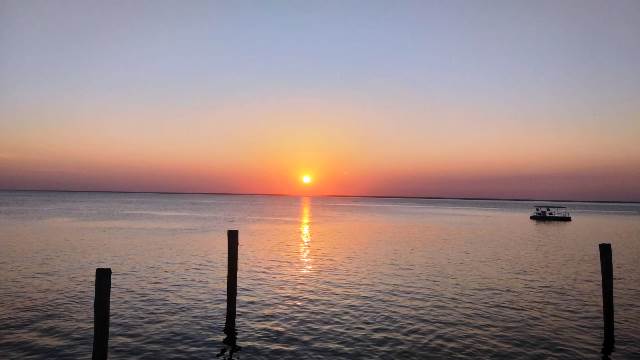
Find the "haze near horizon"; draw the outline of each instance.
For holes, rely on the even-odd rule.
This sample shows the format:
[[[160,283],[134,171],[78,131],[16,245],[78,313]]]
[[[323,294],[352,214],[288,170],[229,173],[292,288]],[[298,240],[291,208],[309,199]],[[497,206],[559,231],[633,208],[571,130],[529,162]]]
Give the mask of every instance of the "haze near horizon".
[[[640,1],[495,1],[481,4],[473,1],[431,2],[271,2],[265,3],[140,1],[136,2],[58,1],[0,1],[0,189],[27,189],[373,195],[640,201],[640,12]]]

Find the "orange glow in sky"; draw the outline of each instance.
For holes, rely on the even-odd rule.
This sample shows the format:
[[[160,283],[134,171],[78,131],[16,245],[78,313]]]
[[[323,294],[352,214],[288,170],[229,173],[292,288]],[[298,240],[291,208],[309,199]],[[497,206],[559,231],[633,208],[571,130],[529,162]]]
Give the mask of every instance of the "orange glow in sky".
[[[139,4],[126,8],[111,2],[73,2],[73,6],[60,6],[55,2],[14,1],[0,4],[1,51],[0,72],[0,190],[18,189],[327,195],[407,196],[640,201],[640,74],[638,70],[640,21],[640,2],[621,2],[600,12],[600,4],[576,12],[572,3],[554,1],[543,7],[531,2],[506,2],[489,8],[480,2],[401,2],[393,7],[307,1],[290,7],[286,2],[262,2],[253,12],[234,2],[198,2],[186,8],[175,2]]]

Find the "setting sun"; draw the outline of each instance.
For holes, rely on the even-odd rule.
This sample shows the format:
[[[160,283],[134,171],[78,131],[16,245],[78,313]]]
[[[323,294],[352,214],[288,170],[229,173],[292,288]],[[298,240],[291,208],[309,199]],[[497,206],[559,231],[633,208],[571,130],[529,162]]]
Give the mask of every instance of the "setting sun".
[[[303,175],[301,179],[304,184],[310,184],[313,180],[311,176],[309,175]]]

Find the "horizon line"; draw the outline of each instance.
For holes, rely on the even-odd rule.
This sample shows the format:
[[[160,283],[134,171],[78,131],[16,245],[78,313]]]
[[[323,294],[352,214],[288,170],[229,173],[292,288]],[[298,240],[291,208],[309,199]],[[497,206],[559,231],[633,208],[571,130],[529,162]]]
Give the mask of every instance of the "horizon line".
[[[479,197],[453,197],[431,196],[411,196],[389,195],[339,195],[335,194],[317,195],[301,195],[278,193],[244,193],[222,192],[183,192],[161,191],[134,191],[112,190],[82,190],[40,189],[0,189],[0,192],[39,192],[84,193],[143,194],[187,195],[220,195],[229,196],[233,195],[252,196],[269,196],[292,197],[332,197],[357,198],[405,199],[444,200],[494,201],[533,202],[533,201],[548,202],[585,203],[604,203],[627,204],[640,204],[640,201],[599,200],[569,200],[563,199],[559,200],[549,199],[517,198],[501,198]]]

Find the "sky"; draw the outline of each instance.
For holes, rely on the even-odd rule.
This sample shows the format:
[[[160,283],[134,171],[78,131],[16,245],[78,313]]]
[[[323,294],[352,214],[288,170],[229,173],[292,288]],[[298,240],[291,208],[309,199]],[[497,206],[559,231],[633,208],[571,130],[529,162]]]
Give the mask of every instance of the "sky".
[[[25,189],[369,195],[640,201],[640,1],[498,1],[22,1],[0,0],[0,189]],[[304,173],[313,176],[313,183],[305,186],[299,179]]]

